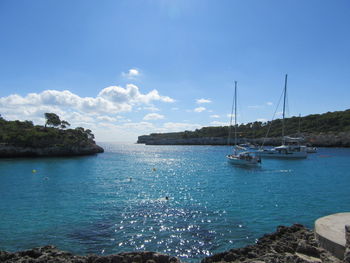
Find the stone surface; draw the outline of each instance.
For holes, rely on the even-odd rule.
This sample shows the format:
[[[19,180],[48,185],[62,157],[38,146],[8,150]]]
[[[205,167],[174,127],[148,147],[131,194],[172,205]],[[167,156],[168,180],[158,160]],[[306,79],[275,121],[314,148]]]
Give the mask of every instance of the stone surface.
[[[343,260],[345,249],[346,240],[345,237],[345,225],[350,222],[350,212],[346,213],[339,213],[323,217],[316,220],[315,225],[315,235],[321,247],[325,248],[337,257]]]

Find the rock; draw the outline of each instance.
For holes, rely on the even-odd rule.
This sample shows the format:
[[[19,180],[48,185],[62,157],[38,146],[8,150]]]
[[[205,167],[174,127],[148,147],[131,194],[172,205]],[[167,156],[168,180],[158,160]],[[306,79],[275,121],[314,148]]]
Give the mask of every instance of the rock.
[[[228,262],[232,262],[236,260],[237,259],[237,255],[233,253],[229,253],[224,256],[224,261]]]
[[[279,226],[275,233],[268,234],[259,239],[256,244],[241,248],[233,249],[204,258],[201,262],[204,263],[225,262],[246,263],[338,263],[342,262],[334,257],[325,250],[318,248],[314,238],[313,232],[298,224],[287,227]],[[96,263],[182,263],[178,258],[154,252],[128,252],[105,256],[92,255],[84,256],[74,255],[68,252],[61,251],[52,246],[43,247],[12,253],[10,252],[0,251],[0,262],[8,263],[25,262],[53,262]],[[343,261],[350,263],[350,261]]]
[[[350,263],[350,225],[345,225],[345,240],[346,240],[344,256],[344,262],[346,263]]]
[[[23,257],[27,256],[31,258],[35,258],[34,259],[39,257],[43,254],[38,250],[40,249],[31,249],[33,250],[28,250],[20,252],[19,253],[20,256]]]
[[[0,251],[0,262],[3,262],[12,258],[13,256],[12,254],[5,251]]]
[[[142,262],[142,256],[140,255],[135,255],[133,258],[133,262],[140,263]]]
[[[154,255],[154,257],[153,257],[156,262],[159,263],[165,263],[169,262],[169,256],[160,254],[156,254],[158,255]]]
[[[312,263],[321,262],[325,263],[336,262],[340,262],[340,261],[327,252],[317,247],[313,232],[307,229],[303,226],[299,224],[296,224],[289,227],[279,226],[276,233],[266,234],[258,240],[256,244],[252,246],[248,246],[244,248],[232,249],[228,252],[225,252],[213,255],[202,260],[202,263],[227,262],[241,262],[250,263],[255,262],[278,263]]]
[[[298,244],[298,246],[296,250],[296,252],[310,256],[318,258],[320,257],[320,251],[315,247],[308,244],[307,243],[305,240],[301,240]]]
[[[112,255],[111,257],[110,255],[111,263],[122,263],[123,261],[123,257],[119,255]]]

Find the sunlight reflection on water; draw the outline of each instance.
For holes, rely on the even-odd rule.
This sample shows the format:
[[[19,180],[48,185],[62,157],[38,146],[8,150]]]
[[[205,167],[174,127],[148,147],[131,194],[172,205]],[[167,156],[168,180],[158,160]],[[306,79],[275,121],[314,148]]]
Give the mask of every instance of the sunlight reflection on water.
[[[241,169],[228,164],[224,158],[228,147],[196,146],[155,146],[108,144],[104,154],[88,157],[64,158],[0,160],[0,190],[1,194],[0,213],[2,220],[0,227],[0,248],[9,250],[24,249],[52,243],[60,248],[81,254],[91,253],[106,254],[138,250],[159,251],[184,258],[188,261],[195,261],[207,255],[252,243],[266,232],[274,231],[277,225],[299,222],[311,227],[315,219],[326,214],[349,210],[350,198],[347,192],[350,186],[349,170],[350,166],[348,160],[350,153],[349,149],[321,149],[320,154],[312,155],[306,160],[294,162],[277,160],[264,160],[261,169]],[[320,158],[324,155],[332,155],[332,158]],[[34,167],[38,173],[31,173]]]

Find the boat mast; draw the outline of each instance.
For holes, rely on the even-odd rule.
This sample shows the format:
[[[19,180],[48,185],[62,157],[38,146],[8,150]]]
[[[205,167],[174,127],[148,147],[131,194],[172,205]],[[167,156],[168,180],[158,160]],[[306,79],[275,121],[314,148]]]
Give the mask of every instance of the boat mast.
[[[284,95],[283,110],[282,127],[282,145],[285,145],[285,119],[284,121],[285,117],[285,108],[286,100],[287,84],[287,76],[288,76],[286,73],[285,78]]]
[[[229,146],[231,142],[231,138],[232,124],[234,109],[235,103],[235,99],[236,95],[235,97],[236,92],[235,92],[233,97],[232,104],[230,119],[229,129],[228,132],[228,136],[227,145]],[[236,88],[236,80],[235,82],[235,90]]]
[[[234,103],[235,107],[235,125],[234,123],[235,127],[235,145],[237,145],[237,81],[235,81],[235,95],[234,93],[235,101]]]

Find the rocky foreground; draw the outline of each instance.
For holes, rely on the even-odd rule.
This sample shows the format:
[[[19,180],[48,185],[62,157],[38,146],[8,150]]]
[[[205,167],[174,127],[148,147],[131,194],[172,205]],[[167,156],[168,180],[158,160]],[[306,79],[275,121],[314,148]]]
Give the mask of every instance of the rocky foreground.
[[[313,231],[307,229],[301,225],[296,224],[289,227],[279,226],[275,233],[265,235],[261,238],[253,245],[231,250],[204,258],[201,263],[225,262],[248,263],[283,263],[314,263],[321,262],[328,263],[332,262],[337,263],[342,261],[334,257],[329,253],[323,249],[318,247],[317,241],[315,240]],[[68,252],[61,251],[52,246],[46,246],[44,247],[36,248],[29,250],[11,253],[11,252],[0,251],[0,262],[24,262],[28,263],[35,262],[46,262],[107,263],[181,263],[180,259],[166,255],[153,252],[138,252],[122,253],[105,256],[90,255],[84,256],[74,255]]]

